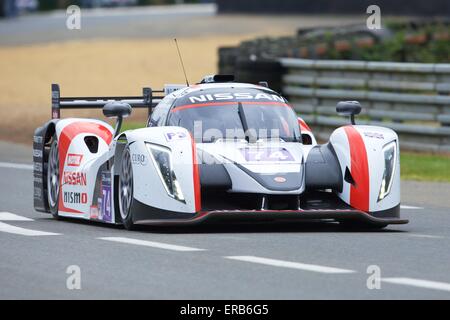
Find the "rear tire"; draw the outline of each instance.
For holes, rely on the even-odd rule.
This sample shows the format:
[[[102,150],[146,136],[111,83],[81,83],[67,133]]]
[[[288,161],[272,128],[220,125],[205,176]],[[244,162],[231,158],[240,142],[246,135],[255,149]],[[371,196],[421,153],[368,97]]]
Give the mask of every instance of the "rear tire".
[[[56,136],[54,136],[51,146],[48,159],[47,174],[47,198],[49,206],[50,211],[54,218],[59,218],[58,211],[59,200],[60,186],[59,158],[59,154],[58,143]]]
[[[133,174],[130,151],[129,146],[127,146],[123,152],[119,177],[119,210],[122,220],[124,227],[128,230],[132,230],[136,228],[136,226],[133,222],[133,216],[131,208],[133,201]]]

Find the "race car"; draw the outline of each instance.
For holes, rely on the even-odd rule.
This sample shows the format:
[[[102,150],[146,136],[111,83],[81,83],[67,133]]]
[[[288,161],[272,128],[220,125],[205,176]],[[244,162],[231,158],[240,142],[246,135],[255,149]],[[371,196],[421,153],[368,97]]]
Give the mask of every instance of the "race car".
[[[36,130],[34,136],[34,206],[36,210],[50,213],[55,217],[69,217],[124,225],[128,230],[140,225],[185,225],[209,222],[225,222],[322,221],[380,229],[390,224],[403,224],[409,221],[400,218],[400,182],[399,141],[396,133],[389,128],[355,125],[355,117],[362,109],[357,101],[344,101],[337,104],[337,113],[350,118],[350,123],[335,130],[326,143],[318,144],[312,131],[283,96],[268,88],[267,83],[251,84],[234,82],[234,77],[225,75],[211,75],[194,85],[167,85],[159,92],[144,87],[142,96],[128,97],[61,97],[58,84],[52,85],[52,119]],[[78,118],[60,119],[60,109],[102,108],[105,117],[117,118],[115,128],[101,120]],[[149,114],[147,127],[121,132],[122,120],[131,114],[133,108],[148,108]]]

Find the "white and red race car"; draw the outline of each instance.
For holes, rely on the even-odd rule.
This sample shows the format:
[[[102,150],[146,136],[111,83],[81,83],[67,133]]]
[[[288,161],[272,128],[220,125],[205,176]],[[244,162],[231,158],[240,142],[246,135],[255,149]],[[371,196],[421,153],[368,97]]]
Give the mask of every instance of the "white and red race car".
[[[352,124],[335,129],[327,143],[318,144],[308,125],[298,117],[285,98],[263,85],[235,83],[231,77],[215,75],[204,78],[199,84],[188,86],[165,86],[165,96],[154,97],[151,89],[145,87],[142,97],[61,97],[58,85],[52,85],[52,119],[34,132],[34,205],[36,210],[50,213],[54,216],[70,217],[124,225],[128,230],[139,224],[181,225],[210,221],[282,221],[321,220],[379,228],[392,224],[401,224],[409,222],[400,218],[400,177],[398,136],[394,131],[381,127],[354,125],[354,116],[362,110],[358,102],[339,102],[336,112],[350,117]],[[103,108],[104,116],[117,118],[116,129],[101,120],[74,118],[60,119],[60,108]],[[120,132],[122,120],[138,107],[149,108],[148,127]]]

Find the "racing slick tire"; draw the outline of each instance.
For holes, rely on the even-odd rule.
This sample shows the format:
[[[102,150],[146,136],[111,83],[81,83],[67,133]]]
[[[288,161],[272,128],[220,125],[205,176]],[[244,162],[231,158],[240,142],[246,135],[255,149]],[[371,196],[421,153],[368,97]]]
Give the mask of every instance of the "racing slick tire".
[[[131,210],[133,199],[133,174],[131,158],[130,150],[128,144],[122,154],[121,165],[119,177],[119,188],[118,192],[119,204],[119,210],[120,214],[124,227],[128,230],[133,230],[137,227],[133,222],[133,215]]]
[[[56,136],[53,136],[48,159],[47,170],[47,198],[50,212],[54,218],[59,218],[58,211],[59,200],[60,184],[59,159],[59,153],[58,142]]]

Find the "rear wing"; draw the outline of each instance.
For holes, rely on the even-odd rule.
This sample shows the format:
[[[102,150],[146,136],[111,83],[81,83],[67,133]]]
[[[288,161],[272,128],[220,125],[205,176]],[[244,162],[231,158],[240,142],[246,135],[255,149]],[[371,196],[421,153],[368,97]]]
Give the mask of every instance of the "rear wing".
[[[153,91],[150,87],[144,87],[142,90],[142,96],[128,96],[106,97],[61,97],[59,84],[52,84],[51,88],[52,92],[52,119],[59,119],[61,109],[101,109],[107,102],[116,101],[127,103],[133,108],[147,108],[150,116],[153,107],[155,107],[164,97],[164,90]],[[154,93],[160,94],[154,97]]]

